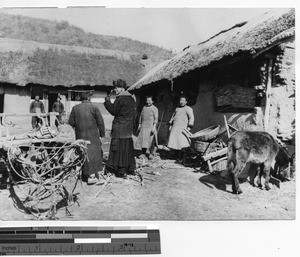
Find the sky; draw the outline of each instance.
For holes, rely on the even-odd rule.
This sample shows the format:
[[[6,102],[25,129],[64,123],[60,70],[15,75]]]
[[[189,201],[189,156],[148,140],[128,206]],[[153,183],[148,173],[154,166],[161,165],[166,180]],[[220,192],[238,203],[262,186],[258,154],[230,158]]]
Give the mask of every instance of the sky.
[[[237,23],[251,19],[262,13],[272,9],[273,8],[114,8],[92,7],[86,8],[82,7],[80,8],[24,8],[2,9],[2,12],[13,14],[19,14],[34,17],[60,21],[65,19],[71,24],[79,27],[88,32],[99,34],[126,37],[159,46],[175,52],[179,52],[185,47],[189,45],[193,45],[205,40],[222,30],[229,28]]]

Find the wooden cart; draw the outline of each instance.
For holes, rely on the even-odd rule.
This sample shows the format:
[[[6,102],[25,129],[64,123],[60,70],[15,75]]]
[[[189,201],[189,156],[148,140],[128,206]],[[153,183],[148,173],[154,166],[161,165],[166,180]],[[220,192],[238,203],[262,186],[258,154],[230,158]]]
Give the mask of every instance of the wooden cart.
[[[195,134],[199,134],[203,135],[202,139],[203,138],[210,140],[214,139],[217,135],[216,133],[212,133],[212,130],[216,128],[218,126],[213,126],[215,127],[210,127],[203,130],[202,133],[196,132],[198,133],[192,134],[187,131],[183,132],[187,135],[188,135],[191,141],[191,146],[192,150],[198,153],[197,158],[200,157],[201,161],[207,164],[209,172],[213,172],[213,166],[222,161],[227,160],[227,152],[228,148],[227,148],[225,143],[221,141],[220,140],[217,144],[218,139],[212,141],[206,142],[201,141],[195,142]],[[224,115],[224,120],[225,126],[227,133],[228,139],[230,136],[230,129],[237,131],[237,129],[227,123],[226,115],[225,117]],[[206,135],[203,131],[208,131],[206,132],[210,135],[206,136]]]

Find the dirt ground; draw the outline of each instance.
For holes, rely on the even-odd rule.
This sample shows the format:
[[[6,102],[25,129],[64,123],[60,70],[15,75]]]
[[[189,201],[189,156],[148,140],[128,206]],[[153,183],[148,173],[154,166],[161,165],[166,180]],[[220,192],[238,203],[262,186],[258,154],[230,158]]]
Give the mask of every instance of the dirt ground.
[[[78,183],[76,190],[78,197],[78,203],[68,208],[73,216],[67,216],[65,208],[61,208],[55,216],[61,220],[221,220],[276,219],[295,219],[295,179],[280,184],[280,188],[271,183],[272,189],[268,191],[251,186],[247,181],[240,184],[244,194],[238,195],[232,194],[230,180],[217,174],[208,174],[190,167],[185,167],[171,159],[156,157],[151,161],[146,160],[147,167],[143,167],[144,181],[143,187],[138,176],[130,176],[126,179],[118,178],[113,175],[107,185],[95,185],[89,186],[84,183]],[[0,214],[0,220],[36,220],[33,216],[19,211],[14,205],[9,189],[1,189],[0,194],[1,209]],[[104,155],[108,155],[109,139],[105,139],[103,143]]]

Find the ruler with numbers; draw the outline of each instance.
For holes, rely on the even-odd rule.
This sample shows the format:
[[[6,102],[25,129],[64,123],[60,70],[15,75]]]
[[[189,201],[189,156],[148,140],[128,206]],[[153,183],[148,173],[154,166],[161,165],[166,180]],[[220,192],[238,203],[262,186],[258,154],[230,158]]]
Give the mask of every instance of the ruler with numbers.
[[[158,227],[141,226],[137,227],[119,226],[121,227],[29,227],[0,227],[0,255],[51,255],[74,254],[93,255],[116,254],[161,254],[160,239],[160,235]]]

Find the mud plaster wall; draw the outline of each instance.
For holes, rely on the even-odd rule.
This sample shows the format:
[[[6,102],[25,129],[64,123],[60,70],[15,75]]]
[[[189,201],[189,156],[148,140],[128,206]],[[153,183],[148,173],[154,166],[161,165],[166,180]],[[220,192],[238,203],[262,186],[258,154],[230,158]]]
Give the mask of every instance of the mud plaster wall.
[[[30,91],[28,88],[14,87],[5,87],[4,96],[4,113],[9,113],[24,114],[29,113],[29,108],[31,101]],[[15,124],[20,125],[22,130],[25,127],[31,128],[31,117],[6,117],[5,120],[6,122],[10,122],[10,121]]]
[[[207,127],[215,125],[220,125],[220,129],[225,129],[224,120],[224,114],[226,116],[228,123],[234,126],[240,130],[244,129],[251,130],[261,130],[262,127],[260,123],[256,124],[253,119],[254,116],[253,113],[223,113],[215,112],[214,86],[204,79],[204,80],[200,81],[199,86],[200,87],[198,96],[196,104],[192,107],[194,111],[195,119],[195,123],[193,129],[193,133]]]
[[[271,134],[280,136],[284,140],[293,140],[295,133],[295,47],[294,40],[282,46],[284,52],[277,59],[275,66],[275,76],[271,90],[271,101],[270,112],[269,129]]]

